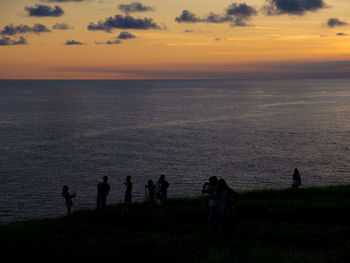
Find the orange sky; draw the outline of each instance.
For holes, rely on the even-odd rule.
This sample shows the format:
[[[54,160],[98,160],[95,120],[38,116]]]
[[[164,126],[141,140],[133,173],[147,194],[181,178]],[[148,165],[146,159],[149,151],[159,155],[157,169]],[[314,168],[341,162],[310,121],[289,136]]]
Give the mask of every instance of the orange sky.
[[[48,0],[0,0],[0,27],[2,32],[7,24],[12,26],[41,24],[46,26],[52,32],[37,33],[20,33],[13,35],[0,34],[0,41],[19,41],[22,36],[28,42],[24,45],[0,45],[0,79],[86,79],[151,78],[181,78],[244,77],[248,73],[258,76],[269,74],[296,73],[336,76],[347,76],[350,68],[350,27],[350,0],[324,0],[322,7],[296,14],[279,8],[279,15],[268,15],[262,11],[262,7],[267,4],[265,0],[228,1],[224,0],[145,0],[140,2],[143,6],[152,7],[149,11],[128,13],[134,18],[150,18],[161,28],[147,30],[127,28],[112,28],[111,32],[87,30],[88,25],[118,14],[126,16],[117,6],[121,4],[130,4],[134,1],[110,0],[88,0],[75,2],[53,3]],[[232,22],[210,23],[203,19],[211,12],[222,16],[232,3],[247,5],[255,9],[257,13],[249,17],[245,26],[231,26]],[[58,6],[65,12],[60,16],[31,17],[24,7],[35,7],[35,5]],[[180,16],[184,10],[188,10],[202,20],[195,23],[177,23],[175,18]],[[109,45],[96,43],[116,40],[120,32],[129,32],[137,38],[120,40],[121,44]],[[72,28],[65,30],[55,30],[51,28],[57,23],[66,23]],[[333,27],[327,25],[329,18],[336,18],[340,22]],[[83,43],[83,45],[64,45],[69,39]]]

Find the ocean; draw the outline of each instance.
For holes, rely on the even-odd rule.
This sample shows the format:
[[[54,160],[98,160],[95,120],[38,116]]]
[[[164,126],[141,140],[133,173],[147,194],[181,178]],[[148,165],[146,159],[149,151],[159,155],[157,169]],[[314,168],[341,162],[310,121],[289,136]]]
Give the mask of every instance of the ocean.
[[[94,208],[96,201],[96,188],[103,176],[108,175],[111,188],[107,203],[123,202],[125,189],[124,182],[127,175],[132,176],[134,201],[144,201],[145,183],[150,179],[156,182],[162,173],[170,184],[169,197],[199,196],[203,185],[212,174],[226,180],[231,187],[238,191],[272,188],[277,189],[291,187],[293,169],[299,168],[303,187],[350,184],[350,79],[302,79],[297,80],[132,80],[125,81],[0,81],[0,222],[4,223],[23,219],[60,216],[65,214],[64,200],[61,195],[63,185],[68,185],[71,192],[77,192],[73,209]]]

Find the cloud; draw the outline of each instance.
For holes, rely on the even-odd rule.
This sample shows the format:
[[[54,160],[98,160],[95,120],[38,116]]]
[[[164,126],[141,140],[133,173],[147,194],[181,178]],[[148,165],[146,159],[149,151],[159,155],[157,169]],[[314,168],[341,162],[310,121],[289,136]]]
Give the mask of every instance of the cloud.
[[[53,25],[52,29],[57,30],[66,30],[73,29],[73,27],[68,25],[69,24],[63,23],[55,23],[57,24]]]
[[[188,33],[193,33],[197,31],[193,30],[184,30],[181,32]]]
[[[142,30],[155,29],[161,29],[153,20],[152,18],[135,18],[131,16],[127,15],[126,16],[120,15],[116,15],[113,17],[109,17],[108,19],[107,17],[105,21],[99,21],[97,24],[91,23],[88,26],[88,30],[94,31],[95,30],[101,30],[107,32],[111,32],[112,30],[117,28],[122,29],[138,29]]]
[[[182,14],[180,16],[175,18],[175,22],[176,21],[179,23],[194,23],[199,22],[202,20],[199,18],[193,13],[187,10],[183,10]]]
[[[34,26],[32,27],[25,25],[14,26],[13,24],[8,24],[10,25],[6,25],[0,33],[2,35],[6,35],[10,36],[18,34],[33,33],[39,34],[42,33],[47,32],[51,32],[47,27],[41,24],[34,24]]]
[[[231,17],[228,15],[224,15],[216,14],[212,12],[210,12],[210,13],[203,18],[202,18],[200,22],[213,23],[223,23],[232,21],[232,17]]]
[[[38,5],[38,4],[34,6],[36,7],[25,7],[25,10],[28,12],[29,16],[40,17],[58,17],[63,15],[64,13],[64,11],[58,6],[52,7],[44,5]]]
[[[115,39],[104,42],[101,42],[95,41],[95,44],[102,44],[109,45],[122,44],[122,40],[126,40],[136,38],[136,36],[128,32],[124,31],[125,32],[120,32],[120,33]]]
[[[40,0],[43,2],[53,2],[58,3],[73,2],[81,2],[85,0]]]
[[[116,40],[111,40],[104,42],[99,42],[95,41],[95,44],[100,45],[115,45],[122,44],[122,41],[118,39],[114,39]]]
[[[335,35],[337,36],[348,36],[348,34],[347,34],[340,32]]]
[[[232,26],[249,26],[249,22],[253,16],[259,14],[255,8],[248,5],[244,3],[236,4],[238,3],[232,3],[225,11],[223,14],[218,14],[211,12],[203,17],[201,18],[195,14],[187,10],[183,10],[182,14],[174,19],[179,23],[197,23],[201,22],[208,23],[223,23],[230,22]]]
[[[227,8],[226,12],[228,16],[232,16],[232,26],[248,26],[248,21],[250,21],[252,16],[254,16],[258,14],[257,10],[255,8],[244,3],[236,4],[238,3],[233,3]]]
[[[118,5],[118,9],[124,13],[127,14],[134,12],[139,12],[154,11],[155,9],[155,8],[148,6],[146,6],[139,2],[133,2],[130,4],[120,4]]]
[[[118,37],[118,39],[120,39],[124,40],[136,38],[136,36],[130,33],[125,31],[126,32],[121,32]]]
[[[344,21],[340,21],[338,18],[330,18],[327,23],[328,27],[334,28],[332,27],[343,26],[348,25],[348,23]]]
[[[67,40],[65,44],[66,45],[84,45],[84,43],[78,41],[72,40]]]
[[[0,46],[4,46],[21,45],[26,45],[27,43],[26,39],[22,36],[21,37],[20,35],[19,40],[11,40],[10,38],[6,37],[4,37],[0,38]]]
[[[303,15],[307,12],[312,11],[316,11],[319,9],[326,8],[327,6],[324,0],[266,0],[267,4],[263,6],[263,8],[264,12],[268,15],[281,15],[285,14],[294,15]]]

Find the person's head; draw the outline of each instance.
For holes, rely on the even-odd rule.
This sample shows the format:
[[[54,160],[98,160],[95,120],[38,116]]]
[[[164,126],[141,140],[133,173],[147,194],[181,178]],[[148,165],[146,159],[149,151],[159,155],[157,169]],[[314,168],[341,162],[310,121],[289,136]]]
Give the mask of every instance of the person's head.
[[[104,176],[103,179],[104,182],[108,182],[108,178],[109,180],[108,176]]]
[[[130,182],[131,178],[131,176],[127,176],[126,179],[127,182]]]
[[[64,185],[63,188],[62,192],[64,193],[68,191],[69,189],[70,188],[66,185]]]
[[[216,184],[217,182],[217,177],[215,176],[211,176],[209,179],[209,183],[212,184]]]
[[[221,189],[226,189],[228,187],[226,181],[223,179],[219,179],[218,184]]]
[[[152,180],[148,180],[148,186],[153,186],[153,181]]]
[[[163,174],[162,173],[159,179],[161,181],[165,180],[165,175]]]
[[[294,171],[294,175],[299,175],[299,172],[297,168],[295,168]]]

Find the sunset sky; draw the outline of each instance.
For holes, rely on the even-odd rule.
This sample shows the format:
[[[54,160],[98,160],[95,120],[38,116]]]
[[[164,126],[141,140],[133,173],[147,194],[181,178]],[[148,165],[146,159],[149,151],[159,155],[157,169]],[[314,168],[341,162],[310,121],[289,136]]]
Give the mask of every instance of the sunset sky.
[[[224,0],[146,0],[138,1],[116,0],[0,0],[0,79],[155,79],[208,78],[312,77],[350,77],[350,0],[244,0],[240,1]]]

